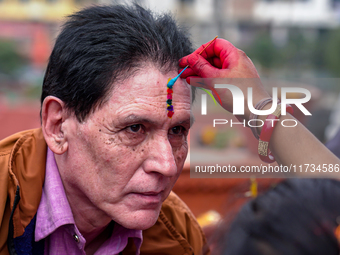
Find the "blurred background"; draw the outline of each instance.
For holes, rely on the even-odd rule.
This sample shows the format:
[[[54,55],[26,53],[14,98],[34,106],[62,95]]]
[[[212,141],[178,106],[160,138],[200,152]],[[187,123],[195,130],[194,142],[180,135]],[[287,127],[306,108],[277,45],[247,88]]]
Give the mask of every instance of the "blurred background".
[[[322,91],[322,97],[314,103],[314,116],[305,123],[313,133],[322,141],[326,141],[329,137],[325,136],[325,129],[329,122],[329,115],[334,106],[340,89],[339,82],[335,78],[339,78],[340,56],[340,0],[161,0],[139,0],[137,2],[156,11],[172,12],[179,22],[189,28],[195,48],[210,40],[217,35],[230,41],[239,48],[245,51],[253,61],[263,79],[267,79],[271,83],[278,80],[282,82],[302,82],[313,86]],[[36,113],[44,71],[50,53],[64,17],[88,5],[126,2],[130,1],[90,0],[0,0],[0,124],[0,140],[15,131],[39,125],[39,119]]]
[[[311,103],[308,107],[313,116],[300,120],[324,143],[333,136],[340,125],[340,117],[335,110],[340,109],[340,99],[337,104],[340,87],[339,79],[340,67],[340,0],[161,0],[140,0],[135,2],[156,11],[172,12],[179,22],[189,29],[195,48],[207,42],[217,35],[230,41],[237,47],[245,51],[253,61],[267,87],[275,86],[308,87],[312,93]],[[89,0],[0,0],[0,140],[17,131],[40,126],[39,112],[40,108],[39,100],[44,72],[55,40],[65,16],[92,4],[127,3],[131,1]],[[174,189],[185,201],[197,216],[202,216],[199,221],[209,234],[209,227],[223,215],[229,214],[249,197],[249,192],[255,184],[252,180],[232,179],[205,180],[199,179],[190,179],[189,168],[187,165]],[[191,134],[191,139],[198,139],[203,146],[215,146],[216,142],[223,155],[232,150],[228,155],[235,164],[235,158],[241,159],[242,164],[260,164],[252,151],[251,138],[242,132],[235,135],[235,129],[223,135],[202,129],[201,133]],[[264,179],[257,182],[259,191],[266,189],[281,180]],[[237,137],[236,141],[220,143],[229,137]]]

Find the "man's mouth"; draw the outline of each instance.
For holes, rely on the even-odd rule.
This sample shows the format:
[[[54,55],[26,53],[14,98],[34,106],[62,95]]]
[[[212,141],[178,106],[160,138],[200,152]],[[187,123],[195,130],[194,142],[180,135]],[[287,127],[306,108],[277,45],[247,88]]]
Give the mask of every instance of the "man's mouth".
[[[131,193],[138,201],[139,202],[147,204],[158,204],[162,202],[163,194],[163,190],[161,191],[156,191],[138,192],[133,192]]]
[[[146,196],[156,196],[160,194],[162,192],[140,192],[142,193],[138,193]]]

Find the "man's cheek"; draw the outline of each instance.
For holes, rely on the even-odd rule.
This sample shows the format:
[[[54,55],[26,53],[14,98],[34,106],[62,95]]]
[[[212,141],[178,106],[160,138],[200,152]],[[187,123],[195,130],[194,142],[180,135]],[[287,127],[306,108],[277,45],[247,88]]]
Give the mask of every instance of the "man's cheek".
[[[118,166],[127,165],[129,161],[130,162],[135,162],[133,161],[137,160],[135,151],[131,148],[126,146],[118,146],[107,150],[103,150],[97,153],[100,161],[105,163],[108,166]]]

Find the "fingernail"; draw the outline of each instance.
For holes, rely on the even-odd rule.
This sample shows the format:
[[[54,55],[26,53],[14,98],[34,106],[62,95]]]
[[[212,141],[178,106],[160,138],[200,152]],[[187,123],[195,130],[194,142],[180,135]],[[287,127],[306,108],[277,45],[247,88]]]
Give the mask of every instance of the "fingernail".
[[[179,66],[186,66],[187,64],[187,62],[186,57],[184,57],[180,59],[179,62]]]

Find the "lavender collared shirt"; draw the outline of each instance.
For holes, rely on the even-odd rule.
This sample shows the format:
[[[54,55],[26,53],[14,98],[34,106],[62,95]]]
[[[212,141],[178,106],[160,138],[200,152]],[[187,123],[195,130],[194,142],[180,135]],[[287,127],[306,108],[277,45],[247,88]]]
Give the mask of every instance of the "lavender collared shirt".
[[[48,148],[47,154],[45,182],[43,187],[42,196],[37,213],[35,233],[35,241],[39,241],[45,238],[45,255],[62,255],[66,254],[71,255],[85,255],[85,247],[86,241],[79,231],[75,224],[72,212],[66,196],[57,165],[52,151]],[[95,255],[115,255],[120,253],[126,246],[129,238],[133,238],[135,244],[137,248],[138,255],[142,241],[142,230],[133,230],[127,229],[115,222],[111,237],[103,243],[101,247],[95,252]]]

